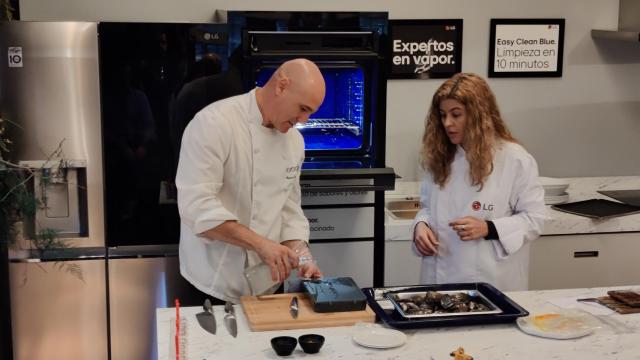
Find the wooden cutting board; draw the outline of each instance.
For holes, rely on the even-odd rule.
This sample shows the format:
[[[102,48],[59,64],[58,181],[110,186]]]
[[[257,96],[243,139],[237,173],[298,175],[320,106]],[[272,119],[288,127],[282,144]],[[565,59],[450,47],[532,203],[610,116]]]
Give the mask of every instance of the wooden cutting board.
[[[288,293],[286,294],[281,294],[261,296],[244,296],[240,299],[242,307],[249,324],[252,331],[278,330],[312,328],[326,327],[345,326],[353,325],[358,322],[375,322],[375,313],[367,306],[365,310],[359,311],[324,313],[317,313],[313,311],[312,302],[305,293]],[[297,296],[299,305],[298,316],[295,320],[290,313],[290,303],[293,296]]]
[[[605,296],[601,297],[597,297],[598,304],[599,303],[621,314],[640,313],[640,307],[632,307],[626,304],[620,302],[616,300],[609,296]]]

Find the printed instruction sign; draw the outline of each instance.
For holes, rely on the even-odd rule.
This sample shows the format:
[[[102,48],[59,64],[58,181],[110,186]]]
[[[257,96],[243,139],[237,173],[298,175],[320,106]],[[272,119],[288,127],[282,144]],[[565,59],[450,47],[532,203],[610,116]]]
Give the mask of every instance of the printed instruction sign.
[[[563,44],[564,40],[564,19],[491,19],[489,71],[488,77],[562,77]]]
[[[462,19],[440,19],[436,20],[390,20],[390,28],[389,79],[414,79],[447,78],[461,71],[462,43],[462,31],[463,23]]]

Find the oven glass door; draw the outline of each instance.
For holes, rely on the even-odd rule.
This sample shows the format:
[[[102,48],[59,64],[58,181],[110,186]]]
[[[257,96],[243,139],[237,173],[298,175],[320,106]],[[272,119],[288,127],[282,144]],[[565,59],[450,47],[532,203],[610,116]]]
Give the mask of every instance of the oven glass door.
[[[330,151],[338,151],[357,152],[366,148],[367,128],[365,110],[365,76],[363,68],[355,63],[349,65],[339,64],[332,65],[328,64],[320,65],[326,86],[326,95],[321,107],[309,118],[308,122],[296,126],[303,136],[305,141],[305,151],[320,153]],[[257,68],[255,76],[257,86],[263,86],[275,71],[277,65],[264,65]]]

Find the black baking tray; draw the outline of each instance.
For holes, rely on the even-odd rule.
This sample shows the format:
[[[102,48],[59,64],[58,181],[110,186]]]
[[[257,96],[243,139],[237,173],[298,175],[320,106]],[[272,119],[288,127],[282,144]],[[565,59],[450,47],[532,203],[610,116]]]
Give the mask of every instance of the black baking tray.
[[[598,190],[597,192],[604,195],[612,198],[626,204],[633,206],[640,207],[640,189],[633,189],[631,190]]]
[[[479,282],[475,283],[455,283],[396,287],[376,288],[363,288],[362,290],[366,297],[369,305],[379,318],[390,326],[399,329],[411,329],[452,326],[461,326],[506,323],[511,323],[519,317],[528,316],[529,312],[523,308],[503,293],[488,283]],[[453,290],[477,290],[500,309],[502,313],[492,314],[471,314],[463,316],[445,316],[426,318],[405,318],[395,309],[389,312],[385,312],[376,299],[376,292],[385,294],[380,297],[385,300],[385,295],[400,292],[439,291],[451,291]]]
[[[603,199],[589,199],[589,200],[553,205],[552,209],[577,215],[598,219],[605,219],[619,216],[628,215],[640,212],[640,207],[638,207],[622,203]]]

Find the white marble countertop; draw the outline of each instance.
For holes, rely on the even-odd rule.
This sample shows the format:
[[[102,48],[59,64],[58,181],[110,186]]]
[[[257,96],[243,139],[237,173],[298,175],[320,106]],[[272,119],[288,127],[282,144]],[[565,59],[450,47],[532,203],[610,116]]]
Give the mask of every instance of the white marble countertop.
[[[181,317],[186,319],[186,359],[279,359],[270,346],[270,338],[282,335],[297,336],[309,333],[322,334],[325,338],[325,344],[318,354],[305,354],[299,346],[288,358],[330,359],[429,359],[440,360],[451,359],[449,353],[461,346],[477,360],[490,359],[640,359],[640,313],[636,314],[599,316],[598,326],[592,334],[582,338],[569,340],[555,340],[528,335],[519,330],[515,323],[494,325],[438,328],[403,331],[407,336],[407,343],[398,348],[381,350],[363,347],[352,341],[354,326],[295,330],[251,332],[239,305],[237,305],[238,323],[238,338],[232,338],[223,325],[223,306],[215,306],[218,328],[217,335],[211,335],[200,328],[194,314],[201,311],[200,307],[181,308]],[[534,315],[546,312],[558,311],[558,307],[546,301],[562,297],[590,297],[604,295],[612,287],[591,289],[574,289],[539,291],[512,292],[506,294]],[[175,309],[171,308],[156,309],[157,319],[158,355],[159,360],[168,360],[170,349],[170,329],[174,324]],[[631,287],[637,291],[640,287]],[[630,287],[614,287],[618,289]]]
[[[640,232],[640,214],[627,215],[603,220],[599,220],[557,211],[548,206],[549,219],[546,221],[543,235],[583,234],[594,233]],[[600,190],[613,190],[640,189],[640,176],[621,176],[619,177],[595,177],[565,178],[571,182],[567,190],[570,202],[599,198],[614,200],[596,192]],[[411,220],[399,220],[387,215],[385,222],[385,240],[410,240],[410,230]],[[411,197],[419,198],[419,182],[398,182],[394,191],[390,191],[385,194],[387,200]]]

